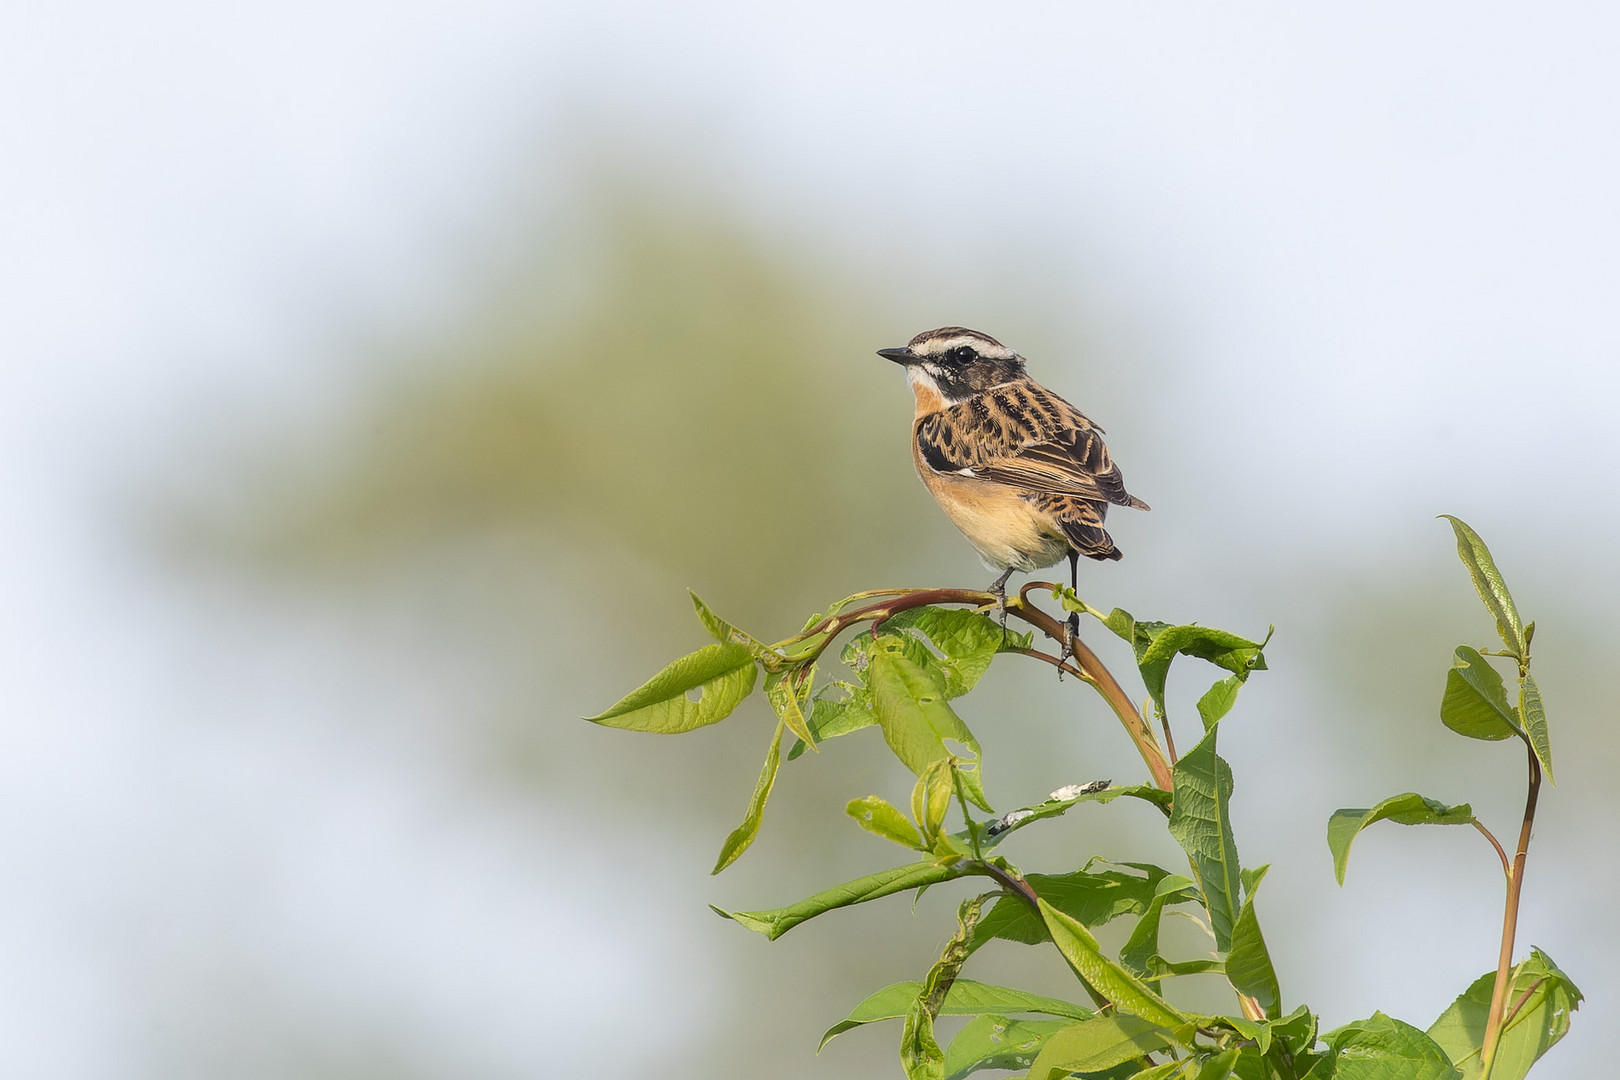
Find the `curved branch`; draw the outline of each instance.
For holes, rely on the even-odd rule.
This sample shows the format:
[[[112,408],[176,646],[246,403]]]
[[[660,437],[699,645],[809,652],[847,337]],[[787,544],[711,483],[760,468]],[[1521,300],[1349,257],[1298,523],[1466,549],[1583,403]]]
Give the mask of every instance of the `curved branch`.
[[[1122,723],[1148,768],[1155,785],[1166,791],[1172,790],[1171,768],[1151,729],[1136,708],[1134,702],[1103,663],[1085,643],[1076,638],[1070,642],[1074,665],[1064,665],[1060,670],[1069,670],[1098,691]],[[903,593],[827,618],[791,641],[799,641],[825,634],[826,639],[803,659],[818,657],[841,632],[858,623],[870,621],[876,626],[903,610],[935,604],[959,604],[985,610],[999,606],[1000,598],[988,591],[942,588],[930,588]],[[1053,587],[1044,581],[1025,584],[1017,599],[1006,601],[1007,615],[1022,620],[1060,644],[1066,641],[1064,624],[1029,601],[1027,593],[1034,587]],[[885,593],[870,593],[864,595],[890,595]],[[1038,658],[1050,660],[1043,653]]]
[[[1512,870],[1508,856],[1500,843],[1491,831],[1481,822],[1476,819],[1471,823],[1491,844],[1500,858],[1505,877],[1511,882]]]

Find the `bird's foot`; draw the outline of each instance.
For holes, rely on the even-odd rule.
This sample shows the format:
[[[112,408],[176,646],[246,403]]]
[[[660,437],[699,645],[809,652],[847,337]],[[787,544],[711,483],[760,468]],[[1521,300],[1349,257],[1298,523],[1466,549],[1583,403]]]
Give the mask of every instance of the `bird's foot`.
[[[1008,608],[1006,596],[1006,584],[1013,570],[1009,566],[991,585],[988,591],[995,597],[998,621],[1002,631],[1004,646],[1007,639],[1007,628]]]
[[[1076,655],[1074,647],[1078,639],[1079,619],[1078,613],[1071,613],[1064,625],[1064,637],[1059,659],[1060,663],[1064,663]],[[1062,676],[1062,671],[1060,667],[1059,672],[1060,681]]]

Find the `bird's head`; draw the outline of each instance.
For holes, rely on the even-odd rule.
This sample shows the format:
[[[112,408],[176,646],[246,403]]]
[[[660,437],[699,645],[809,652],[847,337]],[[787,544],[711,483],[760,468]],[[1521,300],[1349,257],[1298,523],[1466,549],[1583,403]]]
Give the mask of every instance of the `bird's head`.
[[[954,404],[992,387],[1020,377],[1024,374],[1024,359],[988,335],[961,327],[944,327],[918,334],[905,347],[879,350],[879,355],[905,366],[909,377],[920,398],[924,391],[935,391],[946,404]]]

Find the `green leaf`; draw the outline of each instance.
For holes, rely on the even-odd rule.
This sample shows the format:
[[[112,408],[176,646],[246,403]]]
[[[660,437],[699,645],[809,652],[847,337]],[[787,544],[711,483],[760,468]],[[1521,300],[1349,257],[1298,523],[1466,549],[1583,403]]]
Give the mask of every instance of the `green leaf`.
[[[1167,623],[1146,620],[1138,621],[1129,612],[1117,607],[1105,616],[1101,611],[1072,596],[1068,589],[1062,589],[1062,603],[1067,610],[1084,612],[1098,619],[1106,627],[1131,646],[1135,657],[1139,663],[1157,635],[1170,627]]]
[[[1195,883],[1189,878],[1172,874],[1161,878],[1156,884],[1152,900],[1119,953],[1121,964],[1133,974],[1147,982],[1155,981],[1175,972],[1170,964],[1159,956],[1159,932],[1164,908],[1168,905],[1180,903],[1197,898]]]
[[[982,1013],[1033,1013],[1073,1019],[1084,1019],[1092,1015],[1092,1010],[1084,1006],[1020,990],[992,985],[959,978],[952,984],[938,1015],[976,1015]],[[893,984],[870,995],[855,1007],[846,1019],[830,1028],[823,1037],[821,1046],[843,1032],[868,1023],[905,1017],[922,990],[922,982],[911,981]]]
[[[926,977],[914,1004],[905,1018],[901,1043],[901,1059],[909,1080],[945,1080],[945,1057],[933,1033],[933,1026],[956,978],[972,950],[969,945],[984,896],[963,901],[958,908],[958,931],[947,944]]]
[[[1063,875],[1029,874],[1025,880],[1038,895],[1060,911],[1090,927],[1100,926],[1120,916],[1144,914],[1153,902],[1161,885],[1168,881],[1175,884],[1167,905],[1194,899],[1190,880],[1144,864],[1131,864],[1144,872],[1146,877],[1119,870],[1093,872],[1082,870]],[[1022,900],[1008,896],[1000,899],[979,923],[978,944],[996,938],[1037,945],[1050,940],[1044,920]]]
[[[1449,728],[1466,737],[1490,741],[1504,739],[1520,734],[1517,715],[1505,696],[1501,677],[1478,651],[1465,645],[1456,647],[1453,667],[1448,671],[1440,711],[1442,722]]]
[[[947,758],[929,765],[914,787],[911,799],[913,817],[927,847],[932,848],[938,838],[955,791],[954,758]]]
[[[1279,1015],[1281,1000],[1279,983],[1254,910],[1254,895],[1269,866],[1261,866],[1250,874],[1244,873],[1244,901],[1233,930],[1232,947],[1225,964],[1225,974],[1236,991],[1255,999],[1270,1017]]]
[[[877,724],[877,718],[871,707],[870,696],[865,688],[843,683],[837,683],[825,689],[843,691],[849,696],[837,702],[818,695],[807,718],[810,730],[816,743],[853,732]],[[787,755],[790,762],[800,756],[808,746],[802,738],[796,742]]]
[[[1550,736],[1543,704],[1539,689],[1532,675],[1526,670],[1520,684],[1520,713],[1525,731],[1534,752],[1550,782],[1554,782],[1550,746]]]
[[[804,633],[777,643],[768,648],[779,657],[784,664],[797,664],[818,656],[834,635],[831,630],[824,629],[812,634],[807,631],[822,620],[816,615],[807,625]]]
[[[1320,1066],[1310,1072],[1310,1077],[1329,1076],[1334,1080],[1460,1080],[1460,1075],[1439,1045],[1425,1033],[1408,1024],[1377,1012],[1370,1018],[1348,1024],[1323,1035],[1323,1040],[1328,1043],[1333,1066],[1330,1072],[1319,1073]]]
[[[1107,615],[1062,591],[1064,608],[1089,613],[1131,646],[1147,689],[1162,713],[1165,682],[1171,662],[1177,654],[1199,657],[1232,672],[1240,686],[1251,670],[1264,670],[1266,666],[1263,654],[1264,642],[1254,642],[1231,633],[1194,624],[1172,625],[1157,621],[1137,620],[1129,613],[1117,607]],[[1218,697],[1199,704],[1207,728],[1230,708],[1237,692],[1234,688],[1228,695],[1219,714],[1210,720],[1206,707],[1212,710],[1220,703]]]
[[[1318,1017],[1302,1004],[1289,1015],[1270,1023],[1272,1038],[1281,1042],[1297,1058],[1311,1050],[1318,1042]]]
[[[1457,538],[1459,556],[1468,570],[1480,598],[1496,622],[1498,631],[1508,651],[1521,658],[1528,656],[1528,645],[1523,625],[1511,596],[1486,544],[1472,528],[1453,515],[1440,515],[1450,521]]]
[[[1218,950],[1225,951],[1231,948],[1232,932],[1238,909],[1240,886],[1240,864],[1229,817],[1229,801],[1234,786],[1230,766],[1215,753],[1218,728],[1210,729],[1201,741],[1177,762],[1172,772],[1174,804],[1167,828],[1188,855],[1205,900]]]
[[[1150,785],[1111,786],[1104,780],[1092,784],[1074,785],[1055,791],[1045,801],[1015,810],[990,823],[980,836],[981,847],[986,850],[1000,843],[1014,832],[1038,821],[1060,816],[1079,803],[1090,802],[1105,804],[1122,797],[1129,797],[1150,803],[1167,813],[1172,799],[1171,793]],[[971,838],[964,831],[955,837],[965,843]]]
[[[1126,1074],[1133,1080],[1196,1080],[1196,1061],[1184,1058],[1170,1061]],[[1121,1074],[1112,1072],[1091,1075],[1112,1078]]]
[[[1078,977],[1122,1013],[1126,1013],[1165,1028],[1177,1028],[1190,1024],[1190,1019],[1175,1009],[1143,982],[1104,955],[1096,940],[1085,926],[1042,899],[1039,907],[1052,940]]]
[[[901,811],[876,794],[860,799],[853,800],[847,804],[846,811],[861,827],[872,833],[916,850],[928,850],[916,828]]]
[[[742,822],[726,839],[711,874],[718,874],[734,862],[753,842],[761,825],[765,804],[773,787],[780,763],[780,743],[786,726],[780,722],[774,731],[768,752]]]
[[[925,606],[900,612],[884,622],[883,631],[911,629],[924,635],[944,657],[935,661],[945,674],[944,685],[947,698],[953,699],[969,692],[989,667],[996,654],[1008,648],[1030,648],[1033,634],[1004,631],[997,621],[984,614],[970,610]]]
[[[1215,683],[1198,701],[1197,708],[1206,731],[1210,729],[1231,710],[1244,683],[1244,676],[1232,675]]]
[[[962,876],[966,871],[953,862],[923,861],[869,875],[841,884],[783,908],[752,912],[730,912],[711,906],[716,913],[774,940],[794,927],[827,911],[873,900],[900,892],[935,884]]]
[[[746,647],[756,659],[765,658],[780,660],[780,655],[774,649],[721,618],[693,591],[688,589],[689,596],[700,620],[711,635],[721,643],[737,644]]]
[[[1337,810],[1330,818],[1327,831],[1328,844],[1333,855],[1337,882],[1342,885],[1351,845],[1361,830],[1378,821],[1389,820],[1402,825],[1471,825],[1475,820],[1469,804],[1449,806],[1415,793],[1406,793],[1385,799],[1371,809],[1351,808]]]
[[[1049,1037],[1035,1059],[1028,1074],[1031,1080],[1046,1080],[1075,1073],[1091,1073],[1103,1071],[1171,1045],[1169,1033],[1161,1026],[1134,1015],[1109,1015],[1095,1017],[1065,1027]]]
[[[892,637],[878,638],[870,655],[866,677],[876,719],[893,753],[919,778],[936,762],[956,756],[972,759],[975,764],[961,769],[965,795],[983,810],[992,809],[985,800],[977,767],[980,745],[946,701],[942,684],[934,674],[905,655],[903,645],[892,644]],[[958,755],[946,741],[969,751]]]
[[[1174,657],[1179,654],[1197,657],[1208,661],[1245,679],[1250,670],[1264,670],[1263,645],[1222,630],[1194,625],[1171,626],[1157,633],[1149,646],[1140,656],[1138,665],[1148,691],[1162,707],[1167,672]]]
[[[805,712],[814,678],[815,664],[803,669],[795,667],[767,673],[764,679],[765,696],[779,718],[798,739],[814,750],[816,741]]]
[[[1209,1055],[1203,1059],[1194,1080],[1225,1080],[1234,1075],[1234,1070],[1241,1056],[1241,1050],[1234,1048],[1223,1052]]]
[[[753,690],[757,673],[750,650],[742,645],[716,643],[674,661],[605,712],[584,719],[611,727],[658,733],[683,733],[725,719]],[[700,697],[695,702],[686,695],[691,691],[698,690]]]
[[[1269,1050],[1272,1039],[1272,1020],[1253,1021],[1237,1016],[1221,1016],[1216,1021],[1222,1026],[1229,1027],[1245,1038],[1255,1042],[1259,1051],[1263,1055]]]
[[[1531,955],[1516,968],[1505,1000],[1510,1007],[1519,1003],[1505,1025],[1498,1044],[1491,1075],[1492,1080],[1522,1080],[1532,1065],[1567,1033],[1572,1014],[1584,999],[1582,993],[1541,949],[1532,949]],[[1427,1033],[1442,1047],[1465,1080],[1477,1080],[1481,1073],[1480,1055],[1496,976],[1493,970],[1478,978],[1431,1026]]]
[[[1225,1080],[1234,1075],[1234,1067],[1239,1064],[1244,1052],[1240,1048],[1235,1048],[1219,1053],[1200,1051],[1189,1057],[1155,1066],[1132,1074],[1133,1080]],[[1269,1069],[1255,1076],[1269,1080],[1275,1075]],[[1263,1062],[1259,1062],[1261,1069],[1266,1068]]]
[[[944,1065],[947,1080],[958,1080],[982,1069],[1021,1070],[1029,1068],[1048,1037],[1070,1025],[1068,1020],[1018,1020],[992,1014],[978,1015],[959,1031],[946,1049]]]
[[[1123,967],[1147,983],[1161,977],[1154,964],[1159,952],[1159,933],[1165,901],[1164,897],[1157,895],[1140,918],[1126,942],[1121,948],[1119,958]]]

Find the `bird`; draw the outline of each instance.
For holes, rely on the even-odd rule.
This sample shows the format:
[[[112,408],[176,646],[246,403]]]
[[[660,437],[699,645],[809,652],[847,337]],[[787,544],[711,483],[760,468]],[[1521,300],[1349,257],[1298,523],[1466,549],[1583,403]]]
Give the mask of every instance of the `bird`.
[[[1104,430],[1067,401],[1028,376],[1025,358],[987,334],[956,325],[918,333],[905,347],[880,349],[876,354],[904,366],[915,398],[912,444],[915,469],[926,488],[990,569],[1001,572],[988,591],[995,596],[1005,628],[1007,581],[1014,571],[1027,572],[1069,559],[1072,587],[1078,588],[1078,557],[1116,561],[1122,554],[1103,525],[1110,504],[1148,511],[1148,504],[1129,494],[1102,438]],[[1070,636],[1077,631],[1078,616],[1070,619]]]

